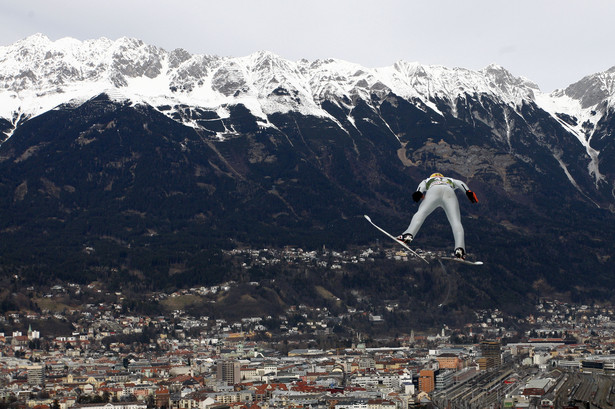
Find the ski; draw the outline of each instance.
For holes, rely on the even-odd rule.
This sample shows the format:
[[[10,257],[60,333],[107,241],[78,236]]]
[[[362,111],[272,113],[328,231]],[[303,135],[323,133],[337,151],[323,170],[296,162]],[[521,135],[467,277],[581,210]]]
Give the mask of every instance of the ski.
[[[481,261],[474,261],[466,260],[455,257],[448,257],[444,256],[446,257],[439,257],[440,259],[447,260],[455,261],[461,263],[469,265],[481,265],[485,264]]]
[[[410,252],[410,253],[419,258],[428,264],[430,263],[422,256],[417,253],[413,250],[405,243],[400,241],[394,236],[389,233],[374,223],[368,215],[364,215],[365,219],[376,228],[390,238]]]

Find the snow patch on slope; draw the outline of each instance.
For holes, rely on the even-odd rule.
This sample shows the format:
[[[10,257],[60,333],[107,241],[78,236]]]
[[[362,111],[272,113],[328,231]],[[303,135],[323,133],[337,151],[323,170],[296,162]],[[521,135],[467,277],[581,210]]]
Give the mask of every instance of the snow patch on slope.
[[[588,108],[583,108],[580,101],[560,93],[556,92],[549,95],[545,94],[538,94],[536,98],[536,102],[540,108],[547,112],[572,134],[576,136],[579,141],[584,147],[590,159],[588,166],[589,173],[594,176],[596,185],[605,180],[605,176],[600,173],[599,166],[599,151],[591,147],[590,143],[593,131],[602,115],[592,107]]]

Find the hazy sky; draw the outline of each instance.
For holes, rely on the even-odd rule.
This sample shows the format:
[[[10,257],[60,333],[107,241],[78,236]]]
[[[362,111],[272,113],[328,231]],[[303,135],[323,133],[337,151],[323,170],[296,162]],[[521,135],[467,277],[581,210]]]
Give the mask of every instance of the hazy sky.
[[[615,65],[615,1],[611,0],[340,0],[26,0],[0,0],[0,46],[8,45],[35,33],[43,33],[52,40],[68,37],[84,40],[106,37],[114,40],[121,37],[133,37],[168,50],[182,48],[192,53],[239,57],[261,50],[271,51],[288,60],[330,58],[339,58],[372,68],[391,65],[399,60],[478,70],[491,63],[498,63],[516,76],[523,76],[537,83],[544,92],[565,87],[587,75],[606,70]]]

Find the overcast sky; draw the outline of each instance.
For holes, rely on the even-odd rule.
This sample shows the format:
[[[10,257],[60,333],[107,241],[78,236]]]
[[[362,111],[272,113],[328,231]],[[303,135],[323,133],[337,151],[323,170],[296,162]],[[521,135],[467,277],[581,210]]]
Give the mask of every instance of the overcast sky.
[[[9,0],[0,0],[0,46],[8,45],[35,33],[41,33],[53,40],[68,37],[84,40],[106,37],[113,40],[124,36],[136,38],[169,51],[180,47],[192,53],[239,57],[265,49],[289,60],[331,58],[338,58],[372,68],[391,65],[398,60],[478,70],[491,63],[498,63],[516,76],[522,76],[536,82],[544,93],[565,87],[587,75],[606,70],[615,65],[615,1],[610,0],[331,0]]]

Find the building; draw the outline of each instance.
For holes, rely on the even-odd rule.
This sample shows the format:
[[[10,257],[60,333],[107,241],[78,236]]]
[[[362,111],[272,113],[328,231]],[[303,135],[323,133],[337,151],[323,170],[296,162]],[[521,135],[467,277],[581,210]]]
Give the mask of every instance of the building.
[[[552,383],[552,379],[535,379],[528,382],[525,386],[523,390],[522,395],[530,397],[540,397],[544,395],[550,387]]]
[[[138,402],[118,402],[114,403],[108,402],[110,403],[92,404],[77,404],[71,407],[74,409],[147,409],[147,404]]]
[[[435,377],[435,390],[442,390],[446,389],[450,387],[454,384],[454,371],[447,371],[439,370]]]
[[[221,382],[231,385],[237,384],[241,382],[241,366],[239,361],[218,361],[217,366],[216,379]]]
[[[31,366],[27,368],[27,381],[28,385],[38,385],[42,386],[45,382],[45,371],[43,366],[38,365],[36,366]]]
[[[439,369],[445,369],[458,370],[462,369],[462,360],[456,355],[452,353],[444,353],[437,356],[436,359],[439,365]]]
[[[481,341],[480,346],[482,357],[478,359],[479,366],[480,370],[486,370],[497,367],[501,366],[501,347],[499,341]]]
[[[429,369],[422,369],[419,373],[419,391],[423,392],[430,393],[435,390],[435,381],[436,371]]]
[[[160,408],[165,407],[169,407],[170,392],[168,388],[162,387],[160,387],[160,388],[156,390],[154,395],[155,397],[155,403],[156,407]]]

